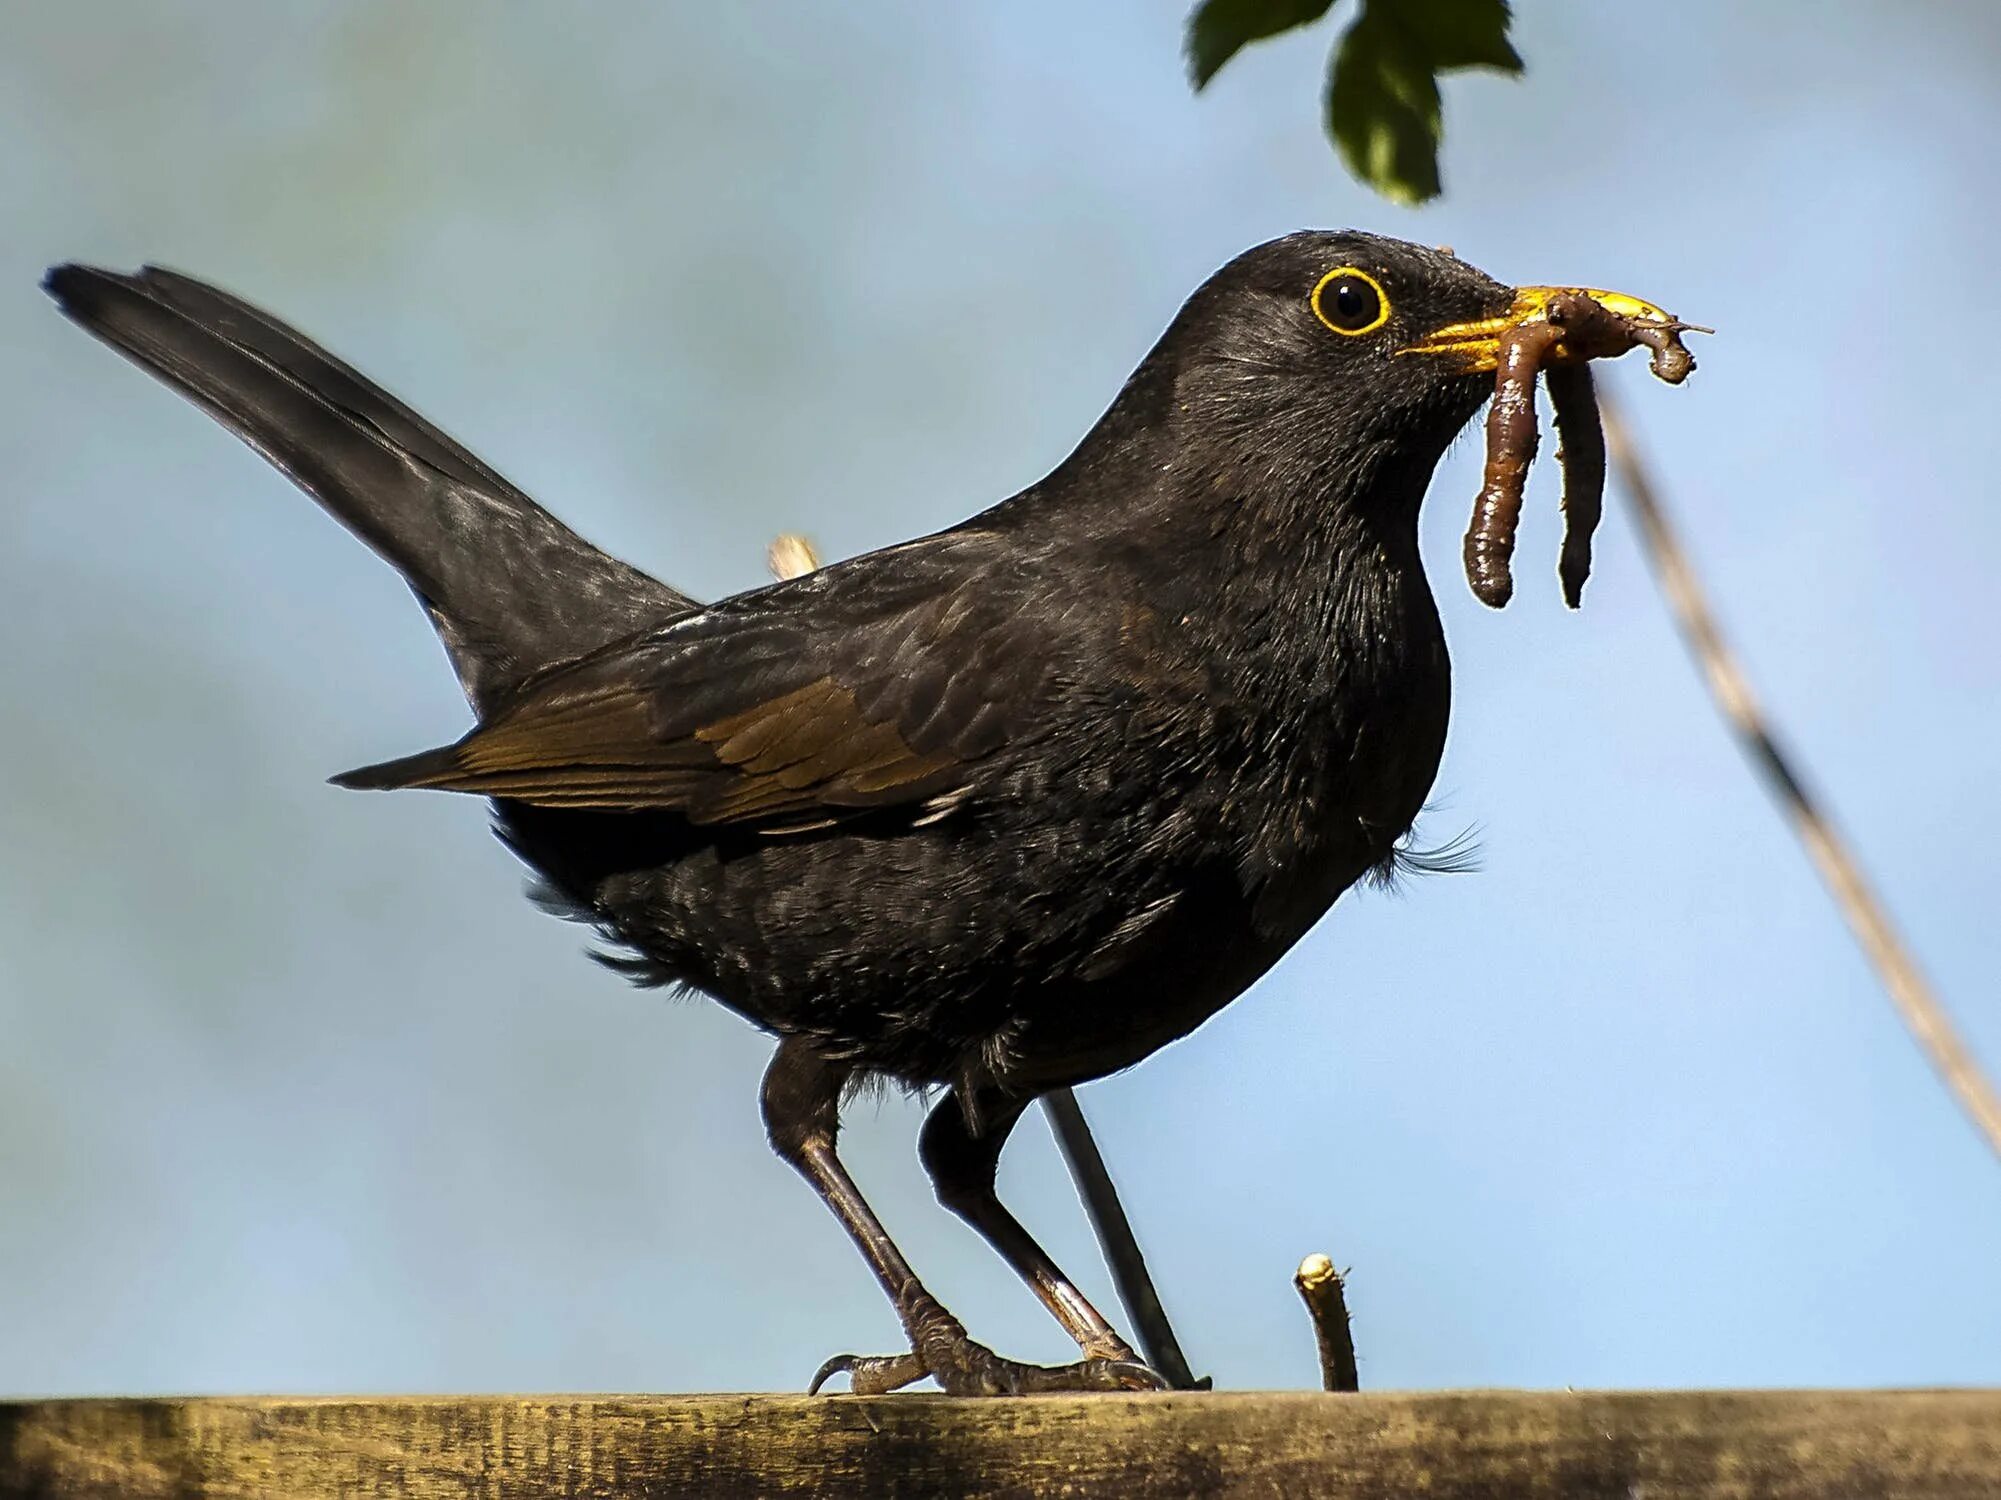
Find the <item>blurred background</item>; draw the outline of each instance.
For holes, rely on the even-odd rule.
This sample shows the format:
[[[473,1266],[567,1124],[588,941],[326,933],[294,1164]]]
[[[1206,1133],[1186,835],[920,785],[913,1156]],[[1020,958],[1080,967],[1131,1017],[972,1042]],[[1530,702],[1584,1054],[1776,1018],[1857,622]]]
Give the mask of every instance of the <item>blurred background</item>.
[[[1302,225],[1357,225],[1443,244],[1504,279],[1611,285],[1720,328],[1685,389],[1615,372],[1736,643],[1990,1069],[2001,1065],[1995,908],[2001,667],[1993,623],[1993,164],[2001,158],[2001,9],[1948,4],[1629,7],[1523,0],[1515,30],[1530,76],[1449,81],[1443,204],[1396,211],[1344,175],[1316,118],[1329,28],[1250,49],[1198,100],[1183,81],[1180,4],[1023,5],[809,8],[214,3],[191,9],[0,0],[0,1393],[798,1389],[829,1352],[899,1348],[893,1317],[833,1220],[764,1146],[754,1100],[769,1042],[717,1007],[634,990],[581,958],[585,933],[537,914],[473,800],[339,793],[325,775],[456,736],[468,715],[429,631],[396,577],[206,418],[60,321],[35,286],[53,260],[175,264],[267,304],[382,380],[598,542],[702,596],[757,584],[771,534],[803,529],[831,559],[946,525],[1034,480],[1064,456],[1196,283],[1242,247]],[[1364,1387],[2001,1382],[2001,1171],[1930,1074],[1700,690],[1615,501],[1584,613],[1560,606],[1554,468],[1536,473],[1509,611],[1478,606],[1456,565],[1479,452],[1466,440],[1440,472],[1424,524],[1459,687],[1429,837],[1477,829],[1482,869],[1346,899],[1273,975],[1192,1038],[1083,1094],[1196,1369],[1233,1388],[1316,1384],[1312,1337],[1288,1278],[1309,1250],[1348,1266]],[[1069,1358],[1065,1338],[971,1233],[934,1206],[913,1154],[920,1106],[895,1098],[849,1110],[848,1160],[922,1273],[982,1338],[1019,1357]],[[1089,1290],[1111,1300],[1076,1200],[1038,1114],[1014,1138],[1002,1190]]]

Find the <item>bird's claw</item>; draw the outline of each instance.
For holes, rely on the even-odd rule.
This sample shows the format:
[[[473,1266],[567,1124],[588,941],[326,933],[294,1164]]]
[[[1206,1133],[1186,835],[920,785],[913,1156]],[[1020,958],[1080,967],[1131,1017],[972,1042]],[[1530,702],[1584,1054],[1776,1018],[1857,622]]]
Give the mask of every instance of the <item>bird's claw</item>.
[[[878,1395],[894,1391],[929,1376],[949,1395],[986,1396],[1099,1391],[1164,1391],[1171,1387],[1163,1376],[1137,1360],[1095,1357],[1060,1366],[1042,1366],[1006,1359],[974,1341],[967,1340],[931,1349],[888,1356],[838,1355],[824,1363],[809,1385],[808,1395],[817,1394],[829,1378],[842,1373],[849,1375],[851,1395]]]
[[[846,1373],[850,1380],[849,1393],[859,1395],[887,1394],[926,1377],[930,1372],[915,1351],[895,1356],[872,1356],[841,1354],[828,1359],[815,1374],[807,1390],[809,1396],[818,1394],[824,1384],[835,1375]]]

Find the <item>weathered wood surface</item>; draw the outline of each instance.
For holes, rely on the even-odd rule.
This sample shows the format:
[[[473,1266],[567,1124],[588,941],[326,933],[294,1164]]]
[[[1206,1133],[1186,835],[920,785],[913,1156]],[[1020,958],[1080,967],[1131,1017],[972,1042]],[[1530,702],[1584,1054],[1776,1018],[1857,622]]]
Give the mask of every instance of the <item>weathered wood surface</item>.
[[[1213,1495],[1443,1500],[1766,1497],[1807,1500],[2001,1496],[2001,1391],[1871,1392],[1456,1393],[1335,1395],[1296,1393],[1051,1397],[973,1402],[926,1396],[805,1398],[762,1396],[79,1400],[0,1403],[0,1496],[563,1496],[1115,1496],[1122,1500]]]

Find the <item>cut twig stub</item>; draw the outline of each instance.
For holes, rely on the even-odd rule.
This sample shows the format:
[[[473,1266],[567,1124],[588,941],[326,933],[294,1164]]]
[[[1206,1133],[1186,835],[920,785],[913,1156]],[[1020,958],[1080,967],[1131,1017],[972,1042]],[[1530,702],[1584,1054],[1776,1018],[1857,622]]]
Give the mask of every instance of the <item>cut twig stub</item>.
[[[799,577],[817,570],[821,564],[817,550],[811,540],[800,533],[786,532],[776,536],[767,548],[766,560],[768,568],[774,578],[784,581]]]
[[[1315,1326],[1323,1390],[1335,1392],[1358,1392],[1359,1378],[1342,1275],[1326,1255],[1317,1253],[1305,1257],[1293,1280]]]

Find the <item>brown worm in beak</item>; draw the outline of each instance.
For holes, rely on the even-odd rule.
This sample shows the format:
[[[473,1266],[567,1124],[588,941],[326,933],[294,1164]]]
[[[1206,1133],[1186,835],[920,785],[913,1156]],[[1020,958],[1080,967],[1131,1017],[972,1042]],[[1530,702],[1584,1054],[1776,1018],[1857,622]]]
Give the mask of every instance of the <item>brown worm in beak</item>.
[[[1565,526],[1559,563],[1559,577],[1566,604],[1571,610],[1580,607],[1583,588],[1592,567],[1592,537],[1601,519],[1606,475],[1606,452],[1593,378],[1588,365],[1550,367],[1545,374],[1559,440],[1558,459],[1562,477],[1562,508]]]
[[[1495,396],[1486,420],[1487,458],[1463,552],[1468,583],[1478,598],[1495,609],[1506,605],[1514,590],[1510,567],[1526,477],[1539,445],[1534,389],[1537,373],[1546,373],[1560,439],[1566,525],[1559,574],[1566,602],[1576,609],[1591,568],[1591,538],[1601,516],[1606,472],[1606,452],[1588,360],[1615,356],[1641,344],[1651,349],[1651,372],[1672,385],[1685,380],[1696,364],[1679,337],[1694,325],[1656,322],[1615,312],[1581,290],[1552,297],[1542,317],[1529,319],[1506,331],[1499,339]]]

